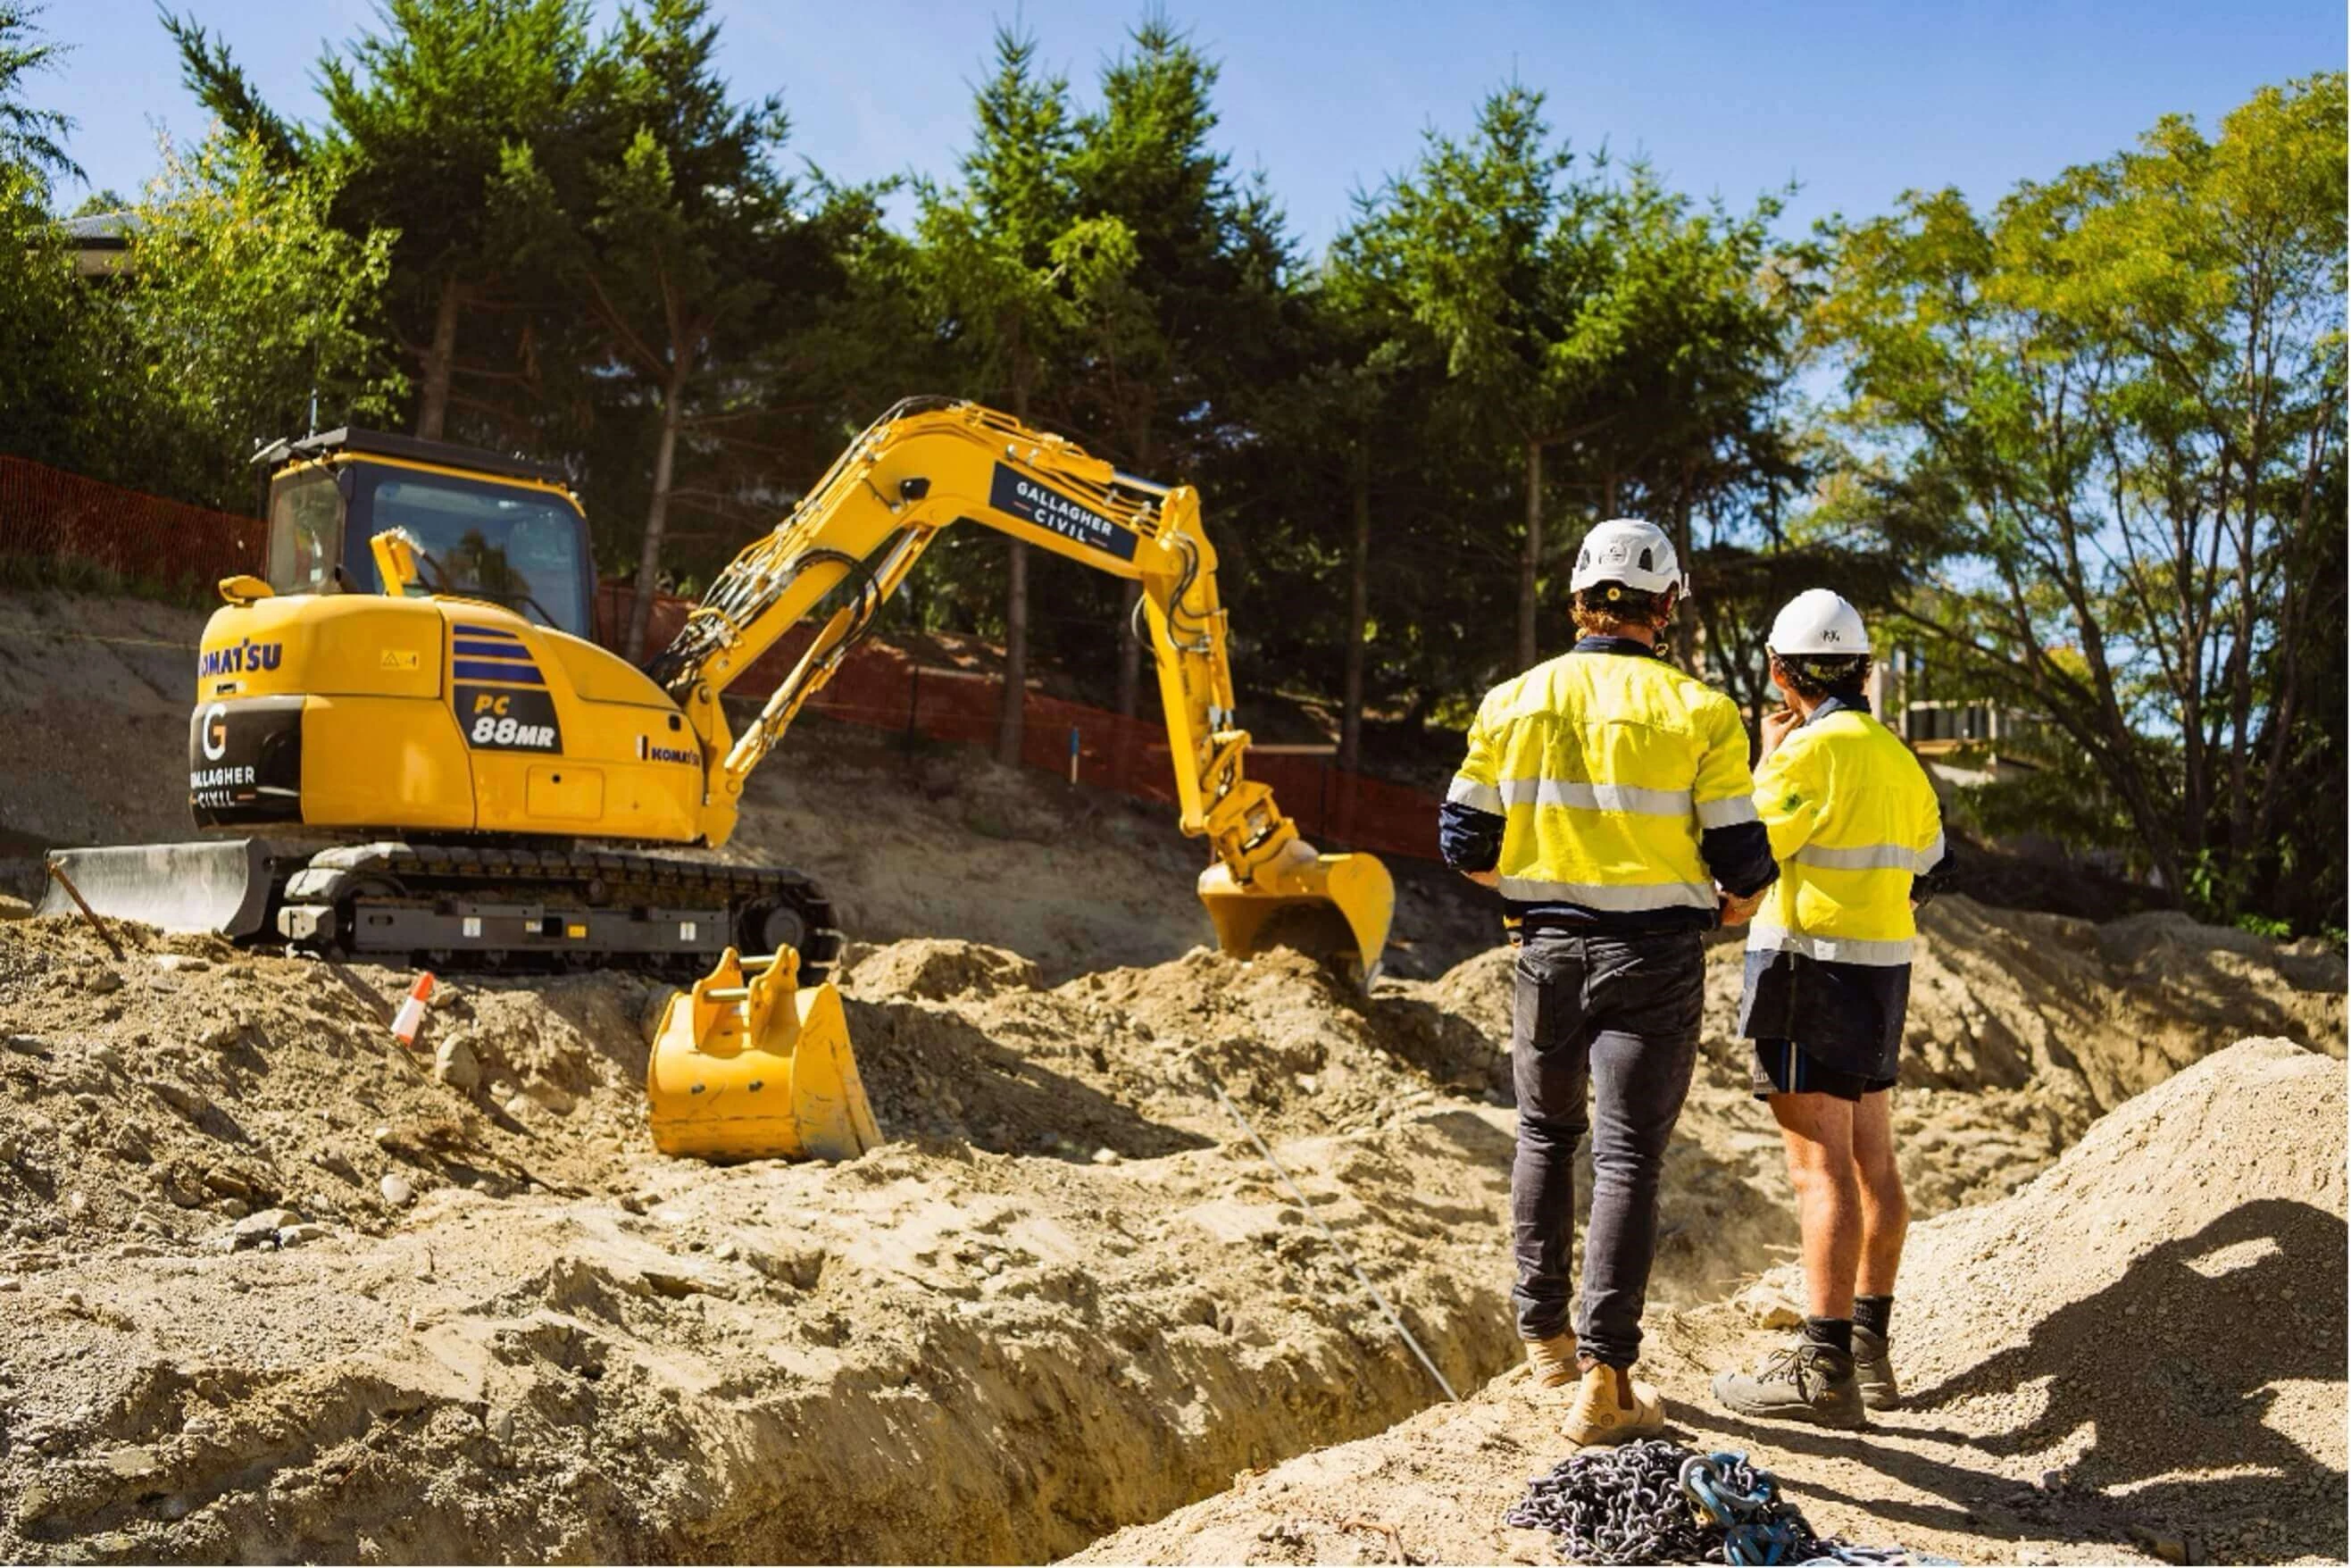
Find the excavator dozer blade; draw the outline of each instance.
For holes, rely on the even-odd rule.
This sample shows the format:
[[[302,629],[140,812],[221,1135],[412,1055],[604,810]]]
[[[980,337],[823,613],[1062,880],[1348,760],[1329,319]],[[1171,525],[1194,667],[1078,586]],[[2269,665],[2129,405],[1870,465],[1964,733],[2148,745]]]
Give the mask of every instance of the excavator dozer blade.
[[[808,988],[797,985],[797,954],[789,950],[773,957],[744,959],[729,947],[711,973],[669,1000],[654,1040],[646,1075],[650,1119],[655,1146],[665,1155],[722,1160],[768,1158],[849,1160],[882,1141],[856,1067],[840,993],[830,981]]]
[[[1276,946],[1292,946],[1348,971],[1365,986],[1376,976],[1394,915],[1395,894],[1392,876],[1382,861],[1368,853],[1328,853],[1260,872],[1252,883],[1237,883],[1224,865],[1213,865],[1201,874],[1197,886],[1224,952],[1245,957]]]
[[[299,862],[299,850],[258,838],[89,848],[51,852],[47,862],[62,870],[94,912],[103,917],[138,922],[175,933],[208,932],[240,939],[260,932],[267,916],[279,864]],[[37,913],[72,915],[78,912],[66,889],[51,877]]]

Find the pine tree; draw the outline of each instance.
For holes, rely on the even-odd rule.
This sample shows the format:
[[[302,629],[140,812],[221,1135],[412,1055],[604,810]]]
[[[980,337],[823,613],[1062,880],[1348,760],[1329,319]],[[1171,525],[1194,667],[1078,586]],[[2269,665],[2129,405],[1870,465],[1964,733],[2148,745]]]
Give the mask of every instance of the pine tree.
[[[984,397],[1005,396],[1014,415],[1027,423],[1039,417],[1041,396],[1064,393],[1075,339],[1092,313],[1122,287],[1134,261],[1133,234],[1116,218],[1087,215],[1080,206],[1070,167],[1074,138],[1066,78],[1041,71],[1033,36],[1000,27],[996,36],[996,69],[975,96],[975,141],[961,161],[962,185],[951,191],[926,184],[919,190],[923,292],[958,352],[967,390]],[[1005,693],[996,748],[999,762],[1016,766],[1020,758],[1030,618],[1028,551],[1014,539],[1006,546]]]
[[[777,97],[741,106],[732,101],[716,64],[718,27],[709,20],[707,0],[653,0],[644,10],[622,9],[615,34],[590,72],[603,86],[589,149],[554,165],[537,158],[528,145],[509,144],[494,193],[503,215],[496,231],[500,246],[559,281],[598,335],[608,365],[624,376],[632,400],[653,410],[658,423],[644,524],[637,551],[635,600],[622,645],[626,657],[641,659],[684,446],[706,401],[726,397],[723,371],[749,357],[765,325],[761,315],[805,222],[793,187],[776,166],[788,128]]]

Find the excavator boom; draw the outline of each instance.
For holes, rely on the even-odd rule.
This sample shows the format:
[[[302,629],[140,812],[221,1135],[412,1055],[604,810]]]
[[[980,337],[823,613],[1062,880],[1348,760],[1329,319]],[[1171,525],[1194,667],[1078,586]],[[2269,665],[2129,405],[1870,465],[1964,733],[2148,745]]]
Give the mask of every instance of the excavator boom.
[[[1383,863],[1368,854],[1320,854],[1302,841],[1267,785],[1246,775],[1249,734],[1238,727],[1214,549],[1202,528],[1196,492],[1125,476],[1073,444],[971,402],[920,398],[900,403],[861,434],[775,532],[746,548],[723,572],[669,646],[648,665],[706,742],[710,842],[720,842],[731,826],[746,779],[810,698],[825,685],[937,535],[956,522],[972,522],[1140,585],[1138,632],[1154,653],[1184,831],[1208,839],[1213,860],[1197,886],[1224,950],[1244,956],[1278,943],[1311,949],[1369,979],[1377,968],[1394,911],[1393,883]],[[741,737],[729,735],[719,700],[730,683],[788,631],[820,611],[826,616],[807,650]]]

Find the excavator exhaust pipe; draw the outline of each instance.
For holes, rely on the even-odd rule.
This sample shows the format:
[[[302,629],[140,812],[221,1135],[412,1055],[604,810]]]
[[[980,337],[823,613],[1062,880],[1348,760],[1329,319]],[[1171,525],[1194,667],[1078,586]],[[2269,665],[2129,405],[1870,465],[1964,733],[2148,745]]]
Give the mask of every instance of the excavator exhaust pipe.
[[[1377,976],[1394,915],[1395,893],[1392,876],[1382,861],[1367,853],[1316,853],[1298,843],[1296,854],[1259,871],[1250,883],[1238,883],[1221,862],[1207,869],[1196,885],[1224,952],[1243,958],[1279,946],[1293,947],[1352,975],[1365,987]]]
[[[831,982],[804,988],[797,985],[798,954],[790,948],[770,957],[743,958],[730,946],[712,971],[667,1003],[653,1044],[646,1073],[651,1127],[655,1146],[664,1155],[721,1160],[769,1158],[850,1160],[883,1141],[855,1064],[841,999]]]

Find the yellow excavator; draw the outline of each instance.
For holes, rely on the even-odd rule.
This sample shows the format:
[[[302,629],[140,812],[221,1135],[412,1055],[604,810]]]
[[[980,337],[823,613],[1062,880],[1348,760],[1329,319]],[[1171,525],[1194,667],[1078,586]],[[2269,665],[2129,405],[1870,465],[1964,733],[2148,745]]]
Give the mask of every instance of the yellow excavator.
[[[272,448],[268,577],[229,578],[202,641],[190,745],[190,808],[200,828],[268,828],[274,836],[58,852],[51,859],[98,913],[317,953],[469,970],[624,966],[697,978],[669,1004],[647,1079],[655,1143],[673,1155],[849,1157],[878,1141],[829,971],[841,943],[827,900],[799,873],[653,852],[726,843],[750,773],[831,676],[943,528],[971,521],[1141,585],[1136,629],[1154,652],[1185,831],[1210,841],[1198,892],[1227,953],[1299,946],[1366,981],[1377,969],[1395,905],[1390,874],[1374,856],[1317,853],[1244,766],[1250,737],[1238,724],[1215,562],[1194,490],[1127,476],[1071,443],[968,402],[904,401],[861,434],[774,532],[745,548],[642,671],[589,639],[592,583],[580,506],[552,470],[412,438],[344,430]],[[814,637],[749,726],[736,735],[720,700],[731,683],[790,630],[814,620]],[[62,883],[45,909],[68,910]]]

